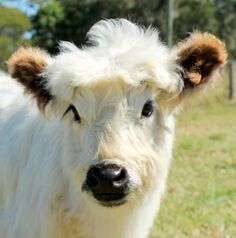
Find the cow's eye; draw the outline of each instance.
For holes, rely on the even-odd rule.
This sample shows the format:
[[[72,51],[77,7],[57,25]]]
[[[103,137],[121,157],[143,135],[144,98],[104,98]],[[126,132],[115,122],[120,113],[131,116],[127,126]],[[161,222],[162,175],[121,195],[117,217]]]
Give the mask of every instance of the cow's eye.
[[[152,114],[154,109],[153,108],[153,101],[149,100],[144,104],[142,111],[142,115],[140,116],[145,117],[150,117]]]
[[[67,109],[63,115],[62,118],[69,112],[72,112],[74,117],[74,121],[78,122],[79,124],[81,121],[81,119],[78,112],[76,108],[71,104]]]

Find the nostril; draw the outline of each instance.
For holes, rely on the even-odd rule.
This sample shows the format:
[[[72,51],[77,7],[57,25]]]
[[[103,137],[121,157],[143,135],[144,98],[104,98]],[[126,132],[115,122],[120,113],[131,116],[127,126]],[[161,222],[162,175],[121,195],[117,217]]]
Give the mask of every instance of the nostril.
[[[119,175],[120,176],[118,176],[114,179],[112,184],[113,184],[114,187],[120,190],[120,188],[123,192],[127,189],[128,179],[128,175],[126,170],[124,169],[122,169]]]
[[[127,178],[127,174],[125,170],[123,168],[118,175],[118,176],[114,178],[114,182],[118,182],[122,181]]]
[[[91,188],[92,190],[92,188],[96,188],[99,184],[99,179],[96,174],[96,167],[93,169],[89,170],[89,172],[87,176],[86,181],[87,186]]]
[[[92,176],[88,179],[87,180],[87,185],[90,187],[97,187],[99,184],[99,182],[96,177],[92,177]]]

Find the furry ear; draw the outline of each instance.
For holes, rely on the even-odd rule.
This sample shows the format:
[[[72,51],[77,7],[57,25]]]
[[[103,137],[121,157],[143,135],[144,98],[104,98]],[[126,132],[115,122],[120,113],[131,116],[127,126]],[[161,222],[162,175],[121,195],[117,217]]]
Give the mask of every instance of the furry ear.
[[[210,82],[214,73],[220,66],[224,65],[227,59],[227,55],[224,43],[222,42],[214,36],[208,33],[202,33],[196,32],[191,34],[189,38],[180,43],[178,47],[178,53],[179,63],[183,70],[184,90],[183,88],[182,94],[193,91],[192,89],[196,89],[201,88],[200,86]]]
[[[26,92],[32,94],[36,98],[38,106],[39,106],[40,110],[44,110],[47,104],[52,98],[50,91],[47,87],[47,80],[42,74],[47,65],[47,60],[49,57],[45,52],[37,48],[27,47],[29,48],[21,48],[16,51],[10,58],[7,62],[10,74],[14,78],[24,86]]]

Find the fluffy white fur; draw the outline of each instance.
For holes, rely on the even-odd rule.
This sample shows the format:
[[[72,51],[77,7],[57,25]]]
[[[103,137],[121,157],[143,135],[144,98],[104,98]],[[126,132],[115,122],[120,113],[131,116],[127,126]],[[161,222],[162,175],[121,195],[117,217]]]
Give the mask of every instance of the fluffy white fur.
[[[177,73],[179,67],[176,62],[178,52],[169,49],[160,43],[157,31],[151,28],[144,29],[126,20],[101,21],[92,27],[88,34],[91,46],[80,49],[68,42],[61,42],[61,53],[53,58],[47,57],[48,65],[43,73],[44,77],[49,78],[47,86],[54,96],[54,100],[46,108],[46,116],[39,111],[35,102],[29,96],[24,94],[23,87],[5,75],[0,75],[0,238],[134,238],[142,238],[147,237],[164,191],[171,155],[174,132],[173,110],[168,110],[168,101],[180,93],[183,87],[183,81]],[[101,205],[89,194],[81,190],[89,166],[99,161],[118,163],[126,168],[131,180],[131,192],[126,203],[120,206],[107,208]],[[144,103],[150,99],[155,101],[155,111],[151,118],[141,118],[141,113]],[[70,103],[77,108],[82,120],[80,124],[73,122],[70,112],[62,119],[63,114]],[[168,100],[163,103],[163,95],[168,96]]]

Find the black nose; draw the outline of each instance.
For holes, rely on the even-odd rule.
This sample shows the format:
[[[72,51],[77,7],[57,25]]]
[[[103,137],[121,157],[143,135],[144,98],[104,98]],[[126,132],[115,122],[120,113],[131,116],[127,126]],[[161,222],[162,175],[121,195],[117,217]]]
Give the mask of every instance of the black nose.
[[[119,165],[113,164],[106,164],[100,163],[102,164],[93,165],[89,170],[87,174],[86,183],[86,187],[92,192],[94,197],[98,200],[102,202],[116,201],[121,200],[128,194],[128,184],[129,180],[128,178],[128,174],[125,168],[120,167]]]

